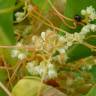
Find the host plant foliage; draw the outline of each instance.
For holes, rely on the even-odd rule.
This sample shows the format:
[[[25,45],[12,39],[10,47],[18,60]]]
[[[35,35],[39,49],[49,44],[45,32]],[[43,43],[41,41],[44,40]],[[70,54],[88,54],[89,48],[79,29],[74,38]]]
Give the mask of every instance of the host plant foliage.
[[[2,0],[0,2],[1,5],[0,10],[0,16],[1,16],[0,20],[1,44],[0,48],[6,48],[1,50],[1,60],[2,64],[0,65],[2,69],[0,69],[0,75],[5,79],[0,79],[5,85],[4,89],[8,88],[12,92],[9,95],[5,89],[5,93],[1,90],[0,94],[2,94],[2,96],[6,96],[6,92],[9,96],[12,93],[12,96],[26,96],[27,93],[30,96],[50,96],[48,95],[57,96],[95,96],[96,92],[96,86],[95,88],[96,78],[96,22],[96,0],[58,0],[16,0],[18,1],[10,0],[10,2],[6,0],[6,3]],[[7,49],[6,51],[5,53],[5,49]]]

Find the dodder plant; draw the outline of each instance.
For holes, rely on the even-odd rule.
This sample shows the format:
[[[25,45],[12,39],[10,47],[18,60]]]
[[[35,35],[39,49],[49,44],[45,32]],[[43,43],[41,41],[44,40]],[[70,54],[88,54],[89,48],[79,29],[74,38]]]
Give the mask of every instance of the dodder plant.
[[[11,95],[7,88],[12,91],[12,96],[50,96],[48,95],[55,96],[95,96],[95,89],[96,91],[95,85],[96,77],[95,73],[96,67],[96,57],[95,59],[96,53],[96,8],[95,4],[96,0],[82,0],[84,1],[78,0],[53,0],[20,0],[16,1],[12,1],[12,7],[9,2],[9,1],[1,8],[0,15],[3,16],[0,20],[1,28],[2,36],[1,48],[6,48],[6,51],[8,54],[10,47],[11,49],[10,55],[5,53],[4,52],[0,62],[2,63],[1,67],[1,75],[4,74],[4,78],[2,81],[5,83],[6,87],[1,83],[1,86],[8,95]],[[16,35],[16,45],[9,45],[9,41],[15,43],[15,38],[11,34]],[[12,11],[14,10],[13,17],[14,15],[13,26],[12,28]],[[14,32],[11,31],[14,26]],[[9,22],[8,26],[4,25]],[[3,1],[0,2],[3,6]],[[9,35],[8,31],[12,32]],[[10,6],[8,9],[5,7],[9,7]],[[14,7],[14,3],[16,3]],[[2,56],[2,50],[1,53]]]

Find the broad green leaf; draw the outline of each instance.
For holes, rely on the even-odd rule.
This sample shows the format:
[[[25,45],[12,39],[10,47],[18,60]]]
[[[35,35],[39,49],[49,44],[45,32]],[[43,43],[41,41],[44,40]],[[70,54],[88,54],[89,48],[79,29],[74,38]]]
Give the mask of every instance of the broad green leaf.
[[[69,18],[74,19],[74,16],[77,15],[81,15],[81,11],[82,9],[86,9],[86,7],[91,6],[93,6],[93,8],[96,8],[96,0],[67,0],[66,6],[64,11],[64,15]],[[71,60],[74,60],[86,57],[91,55],[91,52],[89,48],[82,46],[84,45],[80,45],[78,46],[77,44],[76,46],[72,46],[68,51],[68,55]],[[76,32],[80,32],[80,31],[82,27],[83,26],[79,26],[75,29],[72,29],[68,27],[63,24],[62,23],[61,28],[67,31],[72,33]],[[96,39],[92,39],[92,38],[88,40],[88,43],[92,44],[96,44]],[[69,22],[67,19],[66,21],[69,25],[73,26],[73,22]]]
[[[13,12],[15,1],[16,0],[6,0],[6,3],[4,0],[0,0],[0,43],[1,47],[3,45],[10,45],[15,44],[15,39],[13,29]],[[0,50],[0,55],[4,55],[4,56],[9,62],[11,60],[10,57],[9,53],[10,55],[10,51],[9,50],[1,49]]]
[[[91,70],[88,71],[91,73],[92,77],[92,82],[96,83],[96,65],[94,65]]]
[[[3,96],[7,96],[7,95],[0,87],[0,95]]]
[[[43,9],[43,13],[47,13],[48,12],[50,7],[47,1],[48,0],[32,0],[33,2],[40,10],[41,12]]]
[[[13,9],[15,1],[16,0],[6,0],[6,3],[4,0],[0,0],[0,45],[4,45],[5,43],[5,45],[14,44],[15,42],[15,40],[13,30],[13,16],[11,8],[12,9]]]
[[[83,45],[79,44],[75,45],[74,45],[68,49],[67,54],[69,58],[69,61],[72,61],[80,59],[91,55],[92,54],[91,50]]]
[[[6,70],[0,69],[0,81],[2,81],[2,82],[6,80],[7,78],[7,74]]]
[[[25,79],[21,79],[15,86],[12,91],[12,96],[37,96],[38,94],[38,90],[40,90],[41,82],[41,80],[36,78],[23,78]],[[54,88],[50,86],[48,86],[43,83],[41,89],[41,93],[39,93],[43,95],[41,96],[67,96],[65,94]]]
[[[66,6],[64,11],[64,15],[67,17],[74,19],[75,14],[76,15],[80,15],[81,14],[81,10],[84,9],[86,9],[86,7],[91,6],[93,6],[93,8],[96,8],[96,0],[67,0]],[[62,28],[67,30],[69,32],[73,32],[80,31],[80,26],[75,30],[73,30],[65,26],[62,27]],[[68,23],[71,24],[73,23]]]
[[[84,96],[96,96],[96,86],[95,86],[92,88],[91,89],[88,93],[88,94]]]
[[[8,75],[6,70],[0,69],[0,82],[4,82],[3,83],[7,80],[8,76],[6,75]],[[0,88],[0,96],[6,96],[5,92]]]
[[[11,9],[13,9],[15,1],[16,0],[0,0],[0,43],[1,47],[3,45],[10,45],[15,44],[15,39],[13,29],[13,13]],[[0,48],[0,55],[4,56],[6,60],[7,61],[11,61],[13,59],[10,59],[10,54],[9,56],[10,52],[10,51],[6,49],[6,50],[2,48]],[[1,70],[0,68],[0,81],[5,82],[7,78],[7,74],[6,70]],[[7,96],[3,94],[3,93],[5,93],[0,90],[0,96],[2,94],[2,96]],[[8,63],[10,62],[6,62]]]

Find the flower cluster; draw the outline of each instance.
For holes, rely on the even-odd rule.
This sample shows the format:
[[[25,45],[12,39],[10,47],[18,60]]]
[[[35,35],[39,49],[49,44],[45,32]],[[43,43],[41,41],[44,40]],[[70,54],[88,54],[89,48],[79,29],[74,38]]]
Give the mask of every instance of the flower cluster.
[[[59,38],[60,42],[61,42],[65,45],[64,48],[66,50],[76,42],[80,42],[78,43],[82,42],[82,36],[79,35],[81,34],[76,32],[72,34],[70,33],[65,33],[65,35],[64,36],[60,36]]]
[[[86,33],[92,32],[96,32],[96,25],[94,24],[88,24],[84,26],[81,30],[80,35],[84,36],[84,37],[88,34]]]
[[[45,76],[45,79],[49,79],[50,78],[51,79],[57,77],[57,72],[54,65],[52,64],[50,63],[52,62],[46,62],[44,61],[40,62],[40,65],[38,62],[34,61],[30,62],[28,62],[26,66],[26,67],[28,71],[31,75],[38,75],[42,77],[43,75],[44,74],[45,74],[44,78]]]
[[[85,9],[81,10],[81,15],[86,16],[84,17],[90,19],[88,20],[89,22],[94,20],[95,18],[96,20],[96,13],[95,9],[91,6],[90,6]]]
[[[45,78],[53,78],[57,77],[57,72],[55,67],[58,62],[58,65],[63,64],[61,65],[65,64],[69,57],[67,55],[67,50],[72,46],[77,43],[83,44],[81,43],[85,42],[84,40],[86,37],[87,33],[92,32],[96,32],[96,25],[91,23],[90,21],[92,21],[96,19],[96,13],[95,9],[91,6],[90,6],[85,9],[84,11],[84,8],[81,12],[82,15],[86,17],[84,19],[88,18],[87,19],[88,21],[86,25],[84,25],[80,31],[80,32],[69,33],[67,32],[62,35],[61,35],[55,31],[55,33],[53,30],[49,29],[43,32],[41,32],[40,36],[36,35],[34,35],[31,37],[31,41],[28,44],[29,49],[33,48],[34,50],[31,51],[25,50],[21,48],[18,49],[16,48],[12,50],[12,57],[15,57],[19,59],[19,60],[23,60],[24,59],[28,56],[30,57],[31,55],[31,63],[29,60],[28,63],[26,65],[27,71],[32,75],[39,75],[41,77],[45,72]],[[17,19],[17,21],[22,18],[24,14],[18,13],[16,13]],[[16,46],[22,47],[23,45],[24,44],[18,43]],[[87,66],[90,70],[92,66],[90,65]],[[33,6],[30,6],[29,11],[30,9]],[[85,63],[89,60],[84,60],[86,61]],[[31,54],[30,56],[27,54]],[[84,69],[86,66],[82,68]]]
[[[16,59],[22,60],[26,58],[27,56],[27,51],[20,49],[20,50],[17,48],[16,48],[12,50],[11,55],[13,58],[18,58]],[[21,43],[17,43],[16,47],[21,47],[22,49],[23,44]]]
[[[87,34],[87,33],[92,32],[96,32],[96,24],[93,22],[94,23],[90,22],[96,20],[96,10],[91,6],[90,6],[85,9],[81,10],[81,15],[85,16],[84,17],[84,20],[86,23],[85,27],[84,25],[80,32],[80,36],[81,34],[83,38],[84,39]]]
[[[28,8],[27,9],[28,5],[26,1],[23,7],[23,10],[22,11],[18,11],[15,13],[16,21],[14,22],[20,22],[24,20],[27,16],[27,12]]]

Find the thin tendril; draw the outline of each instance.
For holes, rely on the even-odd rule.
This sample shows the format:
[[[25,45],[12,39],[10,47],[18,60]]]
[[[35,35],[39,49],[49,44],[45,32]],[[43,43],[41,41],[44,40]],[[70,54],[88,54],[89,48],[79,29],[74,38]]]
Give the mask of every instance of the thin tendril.
[[[74,20],[63,15],[54,7],[51,1],[52,0],[48,0],[48,2],[54,11],[61,17],[65,19],[73,22]]]
[[[46,25],[58,31],[60,31],[65,33],[67,32],[55,26],[51,26],[51,25],[43,21],[41,21],[43,20],[37,17],[39,16],[36,16],[31,13],[32,16],[38,20],[42,22]]]
[[[0,82],[0,87],[5,91],[8,96],[12,96],[8,89],[1,83],[3,82]]]

